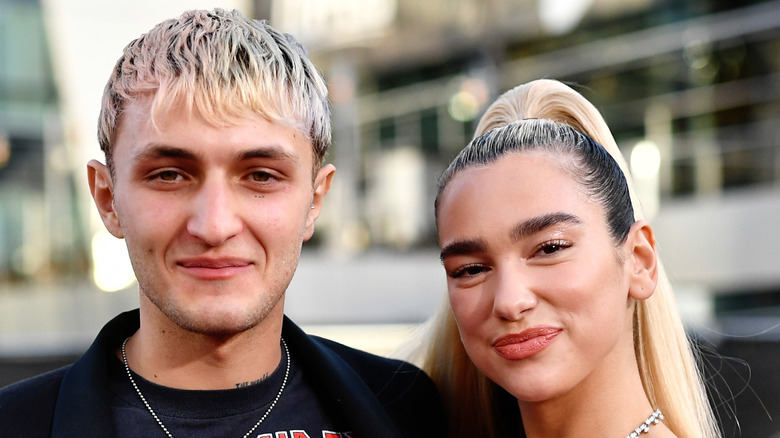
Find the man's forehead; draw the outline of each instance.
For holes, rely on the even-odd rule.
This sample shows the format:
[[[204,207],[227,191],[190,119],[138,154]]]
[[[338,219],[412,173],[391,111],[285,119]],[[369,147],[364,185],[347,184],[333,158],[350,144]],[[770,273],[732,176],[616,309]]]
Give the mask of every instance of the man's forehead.
[[[224,108],[212,107],[207,115],[195,105],[188,103],[183,99],[178,103],[170,103],[160,106],[154,101],[155,95],[144,95],[133,99],[129,99],[121,115],[118,130],[122,129],[123,122],[131,122],[136,130],[139,126],[147,126],[163,132],[168,124],[174,122],[198,122],[214,128],[228,127],[254,124],[259,121],[282,127],[291,129],[295,134],[309,140],[310,135],[291,119],[273,119],[248,108]]]
[[[169,150],[191,151],[191,157],[206,157],[201,154],[215,146],[226,146],[230,144],[234,158],[245,159],[249,158],[270,157],[294,159],[304,166],[309,158],[314,159],[313,143],[308,137],[295,128],[287,124],[269,120],[261,115],[247,112],[243,115],[233,117],[227,120],[208,120],[199,113],[184,105],[175,105],[159,110],[154,109],[151,96],[131,101],[127,106],[117,129],[116,151],[121,155],[129,153],[126,157],[132,160],[150,156],[148,149],[160,151]],[[132,147],[123,151],[126,144]]]

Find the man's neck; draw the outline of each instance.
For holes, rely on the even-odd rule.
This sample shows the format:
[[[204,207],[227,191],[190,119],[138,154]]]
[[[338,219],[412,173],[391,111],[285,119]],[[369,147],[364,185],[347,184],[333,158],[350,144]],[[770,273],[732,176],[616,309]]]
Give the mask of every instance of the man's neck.
[[[135,372],[153,383],[174,388],[198,390],[229,389],[251,384],[263,379],[275,370],[281,359],[281,348],[280,343],[283,314],[281,310],[273,312],[259,324],[243,332],[227,335],[212,335],[196,333],[183,329],[166,318],[160,318],[154,311],[148,312],[142,305],[140,329],[126,342],[126,354],[129,367]]]

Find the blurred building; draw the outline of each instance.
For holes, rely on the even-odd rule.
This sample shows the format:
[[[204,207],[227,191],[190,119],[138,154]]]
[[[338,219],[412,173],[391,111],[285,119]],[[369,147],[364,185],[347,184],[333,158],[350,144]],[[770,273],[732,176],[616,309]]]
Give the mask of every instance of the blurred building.
[[[336,134],[332,159],[339,169],[338,188],[346,193],[335,211],[327,214],[331,244],[358,252],[373,244],[404,248],[434,244],[431,211],[435,178],[449,159],[469,140],[483,108],[503,91],[535,78],[555,78],[571,84],[600,108],[633,169],[647,211],[660,233],[661,249],[675,282],[721,294],[779,292],[780,272],[774,264],[780,257],[780,237],[773,227],[780,218],[780,2],[563,0],[547,1],[436,1],[374,0],[370,2],[297,0],[281,2],[258,2],[257,13],[303,39],[327,75],[332,89]],[[395,189],[399,196],[377,196]]]
[[[58,96],[51,61],[47,31],[39,6],[33,1],[5,1],[0,1],[0,282],[4,282],[85,271],[87,266],[83,235],[74,194],[72,169],[67,165],[69,153],[63,139]]]
[[[299,0],[281,2],[257,1],[257,14],[303,39],[329,79],[333,99],[335,134],[331,158],[339,170],[335,191],[322,218],[327,228],[324,245],[341,252],[356,253],[379,247],[405,250],[435,246],[432,211],[436,177],[455,153],[471,138],[479,116],[497,95],[521,83],[538,78],[555,78],[573,85],[602,111],[631,167],[647,213],[656,230],[664,262],[676,289],[681,310],[694,335],[721,354],[704,360],[713,400],[726,436],[776,437],[780,427],[769,419],[780,415],[780,385],[775,375],[780,363],[780,236],[776,224],[780,223],[780,1],[525,0],[451,1],[372,0],[368,2]]]
[[[673,280],[689,290],[725,295],[750,293],[764,306],[779,295],[780,272],[773,264],[780,256],[779,238],[773,227],[780,217],[780,133],[780,2],[664,1],[630,0],[475,1],[343,0],[256,1],[231,3],[301,38],[329,80],[333,105],[334,145],[330,157],[339,171],[314,247],[348,256],[379,248],[402,250],[435,247],[431,206],[436,176],[452,156],[470,139],[481,112],[499,93],[528,80],[545,77],[569,82],[601,109],[632,166],[647,210],[660,236],[661,248]],[[90,52],[98,51],[82,42],[107,28],[116,28],[123,13],[106,7],[103,20],[94,6],[90,17],[46,0],[0,0],[0,255],[0,280],[36,281],[86,273],[92,259],[92,236],[99,229],[84,191],[83,170],[85,159],[100,156],[94,137],[94,119],[104,79],[119,50],[92,55],[101,68],[91,68]],[[99,30],[76,39],[73,28],[99,25]],[[123,35],[105,35],[121,48],[127,40]],[[723,301],[724,307],[749,306],[749,302]],[[85,106],[94,110],[88,115],[78,113]],[[81,19],[63,17],[68,11]]]
[[[334,145],[329,157],[338,169],[333,189],[293,286],[300,295],[290,300],[294,311],[316,323],[345,322],[369,275],[353,276],[354,271],[395,277],[393,282],[376,280],[374,303],[357,300],[374,320],[416,322],[432,311],[430,293],[444,284],[436,256],[432,209],[436,178],[452,156],[469,141],[482,111],[497,95],[521,83],[542,77],[562,80],[574,86],[602,111],[633,171],[687,322],[702,336],[758,364],[753,369],[777,370],[776,350],[780,336],[780,235],[775,224],[780,223],[780,1],[656,0],[252,0],[228,2],[300,38],[328,79],[333,107]],[[60,285],[75,283],[95,294],[93,283],[74,280],[90,278],[93,259],[93,238],[100,229],[86,195],[83,169],[86,158],[99,157],[94,132],[99,96],[113,60],[127,41],[160,19],[141,25],[141,11],[157,11],[163,3],[148,1],[131,10],[113,10],[99,1],[0,0],[0,293],[0,307],[46,311],[46,319],[71,324],[52,303]],[[17,310],[0,320],[0,351],[7,333],[21,333],[32,323]],[[330,275],[340,290],[328,297],[306,295],[306,290],[322,287],[321,275]],[[743,421],[743,436],[768,436],[767,419]],[[33,303],[19,304],[23,293],[41,284],[53,285]],[[66,307],[82,325],[91,313],[68,298]],[[90,301],[113,313],[116,299],[88,297]],[[337,308],[328,320],[315,320],[322,303]],[[90,338],[103,319],[80,327]],[[780,392],[773,377],[761,394]],[[77,39],[76,28],[102,27]],[[778,402],[772,398],[766,405],[778,417]],[[189,1],[168,8],[201,7]],[[101,256],[111,266],[119,264],[116,257]],[[432,276],[440,276],[440,284],[422,281]],[[393,286],[404,293],[393,297]]]
[[[453,155],[471,138],[479,116],[497,95],[521,83],[538,78],[557,78],[574,86],[601,110],[632,168],[647,213],[656,229],[666,266],[678,288],[683,310],[693,324],[742,310],[780,314],[780,272],[775,265],[780,256],[780,236],[775,228],[780,216],[780,2],[564,0],[538,1],[440,1],[375,0],[369,1],[257,1],[256,13],[303,39],[330,81],[334,111],[335,141],[331,157],[339,170],[335,198],[323,218],[327,228],[326,244],[344,251],[360,252],[373,247],[426,248],[435,244],[431,207],[436,177]]]

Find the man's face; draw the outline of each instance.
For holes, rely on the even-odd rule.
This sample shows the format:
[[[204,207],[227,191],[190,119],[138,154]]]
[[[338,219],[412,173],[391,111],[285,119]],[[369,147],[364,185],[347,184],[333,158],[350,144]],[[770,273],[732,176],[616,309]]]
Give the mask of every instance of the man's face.
[[[107,228],[115,235],[125,239],[141,293],[141,307],[147,306],[160,318],[167,318],[186,330],[210,335],[228,335],[251,329],[272,314],[281,317],[285,293],[298,263],[302,243],[310,238],[324,197],[335,169],[330,165],[322,168],[312,181],[313,156],[311,142],[292,128],[270,122],[260,117],[250,117],[233,126],[214,126],[193,115],[177,111],[166,114],[153,125],[150,120],[149,100],[130,104],[123,114],[114,147],[114,176],[112,181],[105,166],[90,162],[90,181],[92,192]]]

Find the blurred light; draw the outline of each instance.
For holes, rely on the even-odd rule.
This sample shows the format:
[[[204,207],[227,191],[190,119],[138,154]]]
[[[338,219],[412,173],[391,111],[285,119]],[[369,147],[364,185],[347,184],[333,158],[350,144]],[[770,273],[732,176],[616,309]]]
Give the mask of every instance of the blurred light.
[[[418,148],[410,146],[399,146],[382,153],[374,171],[374,177],[369,188],[372,199],[370,225],[382,243],[401,249],[407,249],[419,241],[427,219],[428,208],[424,190],[426,178],[425,158]]]
[[[710,37],[706,29],[696,28],[686,29],[686,31],[683,36],[686,42],[683,48],[683,59],[689,67],[689,74],[692,82],[699,85],[704,85],[712,83],[716,77],[720,69],[720,64],[717,58],[713,56],[714,47]]]
[[[648,179],[657,177],[660,169],[661,156],[660,151],[657,145],[650,141],[640,141],[633,147],[630,157],[630,163],[633,175],[636,179]]]
[[[487,102],[489,97],[489,90],[487,85],[485,81],[481,79],[475,78],[469,78],[464,81],[461,85],[461,90],[470,94],[476,99],[480,107],[484,106]]]
[[[682,56],[685,63],[692,69],[700,69],[705,67],[712,57],[713,46],[710,35],[706,29],[699,27],[694,27],[686,29],[682,37],[685,42],[683,48]]]
[[[450,98],[448,106],[448,112],[451,117],[456,120],[462,122],[473,120],[486,103],[489,97],[489,92],[488,87],[484,80],[477,78],[469,78],[464,80],[456,79],[461,82],[456,93]]]
[[[540,23],[541,27],[546,33],[554,35],[563,35],[573,30],[580,22],[585,15],[592,4],[594,0],[538,0],[537,5]]]
[[[466,91],[459,91],[451,97],[449,101],[448,110],[450,116],[457,121],[464,122],[472,120],[475,118],[479,110],[479,105],[475,96]]]
[[[683,49],[683,58],[686,64],[692,69],[703,69],[711,62],[712,54],[711,45],[707,42],[699,40],[695,40],[687,43]]]
[[[4,136],[0,134],[0,169],[6,165],[10,158],[11,151],[10,146],[8,139]]]
[[[104,229],[97,232],[92,240],[93,274],[93,279],[97,287],[102,290],[108,292],[112,292],[127,288],[135,282],[135,276],[127,253],[127,249],[123,241],[110,234],[107,230]]]
[[[652,220],[658,212],[660,207],[660,193],[659,189],[661,156],[659,147],[653,142],[644,140],[637,143],[633,148],[630,155],[630,165],[636,186],[636,190],[641,202],[645,216],[648,220]]]

